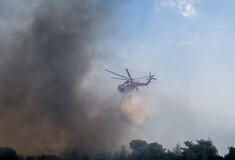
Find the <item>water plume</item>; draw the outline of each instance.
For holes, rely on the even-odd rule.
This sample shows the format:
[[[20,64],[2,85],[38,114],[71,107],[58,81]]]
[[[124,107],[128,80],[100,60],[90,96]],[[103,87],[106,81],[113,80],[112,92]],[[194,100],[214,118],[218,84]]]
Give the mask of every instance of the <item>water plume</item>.
[[[133,92],[129,92],[127,93],[123,93],[123,96],[120,108],[121,108],[121,112],[123,116],[123,119],[127,121],[128,123],[133,124],[139,124],[143,123],[145,119],[149,117],[149,109],[148,107],[141,96],[139,96],[135,93]]]

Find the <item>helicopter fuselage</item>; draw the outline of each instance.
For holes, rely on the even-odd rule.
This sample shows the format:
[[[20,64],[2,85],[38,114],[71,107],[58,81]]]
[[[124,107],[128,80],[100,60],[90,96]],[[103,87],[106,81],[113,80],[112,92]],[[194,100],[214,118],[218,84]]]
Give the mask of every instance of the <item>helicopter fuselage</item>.
[[[131,91],[135,90],[138,91],[138,88],[136,87],[141,86],[147,86],[151,80],[149,80],[149,81],[145,83],[135,82],[126,82],[123,84],[118,85],[118,89],[119,93],[122,93],[127,91]]]

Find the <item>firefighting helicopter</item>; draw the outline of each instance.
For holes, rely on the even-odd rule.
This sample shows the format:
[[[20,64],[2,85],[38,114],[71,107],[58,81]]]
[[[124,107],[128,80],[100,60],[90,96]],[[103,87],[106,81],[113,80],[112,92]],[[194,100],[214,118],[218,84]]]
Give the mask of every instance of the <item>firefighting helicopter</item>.
[[[120,76],[118,77],[112,77],[110,78],[120,80],[124,80],[126,81],[122,84],[118,85],[118,90],[120,94],[123,93],[124,93],[136,90],[138,93],[138,86],[147,86],[151,81],[152,80],[157,80],[157,79],[153,77],[156,75],[151,75],[151,71],[149,74],[149,76],[147,76],[136,78],[132,78],[127,68],[124,70],[126,70],[128,77],[121,75],[107,69],[104,70],[106,71],[113,74],[117,76]],[[141,79],[146,79],[147,82],[145,83],[137,82],[134,80],[138,80]]]

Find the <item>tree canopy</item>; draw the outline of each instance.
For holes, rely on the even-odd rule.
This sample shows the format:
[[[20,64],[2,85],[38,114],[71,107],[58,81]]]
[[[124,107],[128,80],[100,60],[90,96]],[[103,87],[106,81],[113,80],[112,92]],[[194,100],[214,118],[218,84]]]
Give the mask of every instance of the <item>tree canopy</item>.
[[[147,143],[146,141],[139,139],[130,141],[129,145],[130,151],[123,145],[120,150],[113,153],[105,151],[96,154],[96,156],[92,155],[90,157],[89,152],[85,153],[81,153],[75,149],[71,152],[66,151],[59,157],[55,155],[48,155],[44,154],[37,156],[29,156],[23,157],[18,155],[14,149],[10,148],[0,148],[0,160],[99,160],[157,160],[235,160],[235,147],[228,147],[229,152],[223,157],[219,156],[217,149],[210,139],[206,140],[203,139],[197,140],[195,144],[191,141],[184,141],[184,147],[182,147],[178,143],[172,150],[168,150],[160,144],[156,142],[151,143]]]

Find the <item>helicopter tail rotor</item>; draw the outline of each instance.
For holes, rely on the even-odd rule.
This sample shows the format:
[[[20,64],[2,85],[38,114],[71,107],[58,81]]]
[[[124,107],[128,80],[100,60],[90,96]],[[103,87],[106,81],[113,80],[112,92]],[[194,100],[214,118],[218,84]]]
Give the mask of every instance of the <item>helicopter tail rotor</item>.
[[[151,75],[151,71],[149,74],[149,76],[146,80],[149,82],[151,82],[151,80],[157,80],[157,79],[153,77],[156,75]]]

